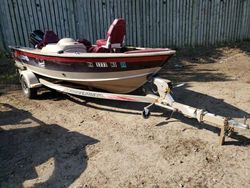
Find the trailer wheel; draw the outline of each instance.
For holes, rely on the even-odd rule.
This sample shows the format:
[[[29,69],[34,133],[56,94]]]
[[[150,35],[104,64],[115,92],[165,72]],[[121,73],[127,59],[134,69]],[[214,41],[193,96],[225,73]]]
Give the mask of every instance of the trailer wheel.
[[[24,96],[30,99],[32,99],[36,98],[37,94],[37,88],[30,88],[29,89],[28,84],[25,78],[22,76],[20,79],[22,89]]]
[[[148,119],[150,117],[151,113],[149,109],[145,108],[142,113],[142,115],[144,119]]]

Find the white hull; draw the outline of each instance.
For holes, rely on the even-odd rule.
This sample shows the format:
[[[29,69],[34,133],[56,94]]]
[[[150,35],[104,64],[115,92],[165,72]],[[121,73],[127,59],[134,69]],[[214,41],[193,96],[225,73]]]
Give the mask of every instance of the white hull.
[[[89,86],[117,93],[128,93],[133,91],[147,82],[147,77],[150,75],[159,71],[161,67],[156,67],[147,69],[143,69],[127,71],[119,72],[107,72],[89,73],[69,72],[63,71],[65,72],[59,71],[47,70],[43,68],[35,67],[36,66],[27,65],[27,68],[33,72],[39,75],[58,80],[60,80],[87,86]]]

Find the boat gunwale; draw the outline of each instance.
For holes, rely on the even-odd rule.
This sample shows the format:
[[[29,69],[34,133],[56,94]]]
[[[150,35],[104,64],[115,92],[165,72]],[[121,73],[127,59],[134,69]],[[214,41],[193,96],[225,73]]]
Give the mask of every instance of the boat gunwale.
[[[72,53],[66,52],[61,54],[57,53],[42,53],[40,49],[29,48],[25,47],[17,47],[9,46],[10,49],[17,51],[21,51],[21,52],[33,54],[41,56],[49,57],[66,58],[73,58],[77,59],[82,58],[94,58],[98,59],[107,58],[123,58],[138,57],[136,58],[143,57],[163,56],[172,55],[174,55],[176,52],[177,51],[166,48],[158,48],[159,50],[161,49],[161,51],[150,52],[132,53],[87,53]],[[139,50],[146,49],[155,49],[153,48],[135,48]]]

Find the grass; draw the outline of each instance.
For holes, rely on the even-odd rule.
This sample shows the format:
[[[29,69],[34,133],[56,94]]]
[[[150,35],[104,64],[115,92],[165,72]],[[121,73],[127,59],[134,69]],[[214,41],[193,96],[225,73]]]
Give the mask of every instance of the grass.
[[[0,51],[0,83],[3,84],[17,84],[18,82],[18,74],[16,72],[16,68],[15,68],[13,60],[8,57],[4,53]]]
[[[1,60],[4,56],[5,57],[4,53],[0,51],[0,58]]]

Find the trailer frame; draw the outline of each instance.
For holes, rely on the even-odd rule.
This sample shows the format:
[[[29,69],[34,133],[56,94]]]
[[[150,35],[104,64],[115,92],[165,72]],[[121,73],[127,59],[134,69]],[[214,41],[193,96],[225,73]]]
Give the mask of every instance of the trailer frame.
[[[172,85],[170,80],[163,79],[158,77],[153,77],[151,81],[157,88],[157,93],[160,95],[150,94],[144,96],[138,95],[124,94],[120,94],[104,92],[87,90],[66,86],[61,83],[55,83],[43,77],[38,76],[28,69],[23,70],[19,69],[20,79],[23,91],[26,97],[30,98],[34,98],[36,94],[37,88],[44,86],[58,91],[64,93],[81,96],[95,98],[113,100],[146,103],[150,105],[145,106],[142,112],[143,119],[146,119],[150,117],[151,108],[155,105],[168,110],[173,111],[168,119],[172,117],[173,113],[176,112],[180,113],[189,118],[193,118],[201,122],[205,122],[210,124],[214,124],[220,126],[220,132],[219,145],[224,145],[226,136],[230,136],[234,132],[235,128],[249,129],[249,126],[246,122],[246,117],[244,122],[242,123],[228,117],[219,116],[209,112],[203,109],[196,108],[180,103],[174,100],[171,94]],[[33,92],[31,96],[28,92],[29,91]],[[22,86],[28,86],[25,88]]]

